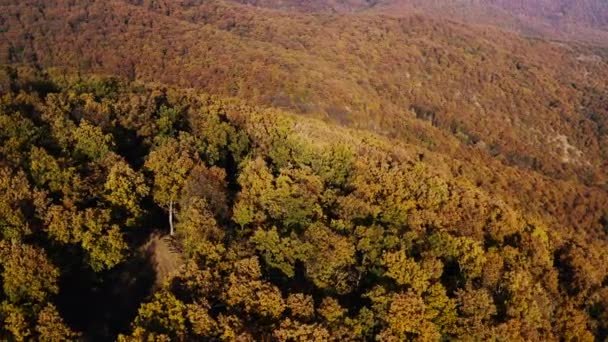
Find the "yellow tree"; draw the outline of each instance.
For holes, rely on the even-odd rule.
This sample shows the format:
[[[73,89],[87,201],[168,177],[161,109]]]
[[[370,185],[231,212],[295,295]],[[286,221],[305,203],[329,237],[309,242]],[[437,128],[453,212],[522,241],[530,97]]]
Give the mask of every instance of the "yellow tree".
[[[79,335],[67,326],[59,314],[55,306],[51,304],[47,304],[38,314],[35,330],[38,334],[37,339],[38,341],[47,342],[66,341],[70,341],[78,339]]]
[[[323,289],[330,289],[342,294],[349,292],[355,284],[356,280],[353,267],[356,264],[354,244],[347,238],[335,233],[320,223],[312,224],[305,232],[303,239],[314,247],[304,262],[307,276],[311,278],[315,285]]]
[[[181,239],[185,252],[189,257],[194,258],[204,257],[209,261],[219,261],[224,248],[222,242],[224,238],[224,233],[217,223],[208,207],[207,203],[203,198],[193,197],[183,204],[178,215],[179,221],[177,224],[177,236]]]
[[[57,293],[59,289],[57,284],[59,276],[59,271],[47,258],[44,251],[32,246],[15,242],[2,241],[0,244],[0,263],[3,269],[1,274],[4,293],[12,302],[17,303],[22,301],[31,302],[44,302],[49,296]]]
[[[104,185],[105,192],[104,197],[112,204],[123,208],[131,214],[127,221],[127,225],[133,225],[142,213],[140,202],[148,193],[149,189],[142,174],[133,170],[124,160],[120,160],[112,165]]]
[[[169,218],[170,232],[173,236],[174,230],[173,215],[174,217],[175,204],[179,199],[181,192],[190,172],[200,162],[196,148],[195,150],[196,142],[193,137],[185,133],[181,133],[178,139],[170,138],[163,141],[161,145],[152,150],[148,156],[145,163],[145,168],[153,173],[154,183],[153,182],[152,194],[156,202],[161,206],[168,209],[169,213]]]
[[[26,177],[22,172],[13,172],[8,168],[0,166],[0,232],[5,238],[14,239],[20,239],[25,235],[29,234],[30,230],[27,214],[24,210],[26,204],[32,200],[32,193]]]

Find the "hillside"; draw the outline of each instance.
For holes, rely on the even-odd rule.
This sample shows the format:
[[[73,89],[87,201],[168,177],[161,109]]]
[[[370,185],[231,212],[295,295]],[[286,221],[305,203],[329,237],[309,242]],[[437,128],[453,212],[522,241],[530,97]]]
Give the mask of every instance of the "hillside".
[[[33,1],[4,6],[2,14],[6,29],[0,36],[6,62],[33,62],[45,66],[61,66],[82,71],[121,75],[127,78],[196,87],[210,93],[247,99],[250,103],[287,109],[400,139],[459,159],[466,177],[487,187],[488,191],[504,192],[536,209],[543,208],[564,223],[586,229],[597,226],[602,212],[593,209],[577,211],[575,207],[602,208],[605,198],[608,137],[606,108],[603,104],[608,70],[603,59],[590,50],[527,39],[492,29],[481,30],[418,16],[397,19],[367,14],[336,16],[285,13],[215,1],[195,2],[176,1],[132,4],[119,0],[71,4]]]
[[[556,40],[577,41],[604,46],[608,46],[608,4],[600,0],[529,0],[523,1],[501,0],[477,1],[441,1],[397,0],[388,0],[381,3],[379,7],[382,12],[393,15],[407,13],[413,10],[434,16],[440,16],[470,24],[495,26],[532,36],[538,36]]]
[[[604,280],[608,274],[606,228],[575,230],[552,221],[546,212],[531,212],[475,185],[452,168],[458,161],[420,147],[272,109],[251,108],[239,101],[208,96],[195,90],[127,82],[115,78],[85,77],[21,68],[4,68],[0,122],[0,216],[3,220],[0,243],[2,294],[0,337],[4,339],[67,340],[73,339],[134,341],[149,340],[316,340],[492,339],[548,341],[574,335],[585,340],[606,336],[608,301]],[[150,243],[173,223],[176,232],[154,249]],[[167,280],[154,288],[156,276]]]
[[[129,78],[198,87],[208,92],[247,99],[254,103],[284,108],[314,115],[322,114],[330,120],[404,138],[449,150],[436,135],[454,135],[471,145],[475,145],[508,164],[529,168],[548,176],[566,179],[577,176],[587,184],[603,184],[606,150],[603,115],[593,115],[602,107],[593,103],[605,90],[606,69],[603,59],[592,51],[525,39],[491,29],[479,30],[417,16],[397,19],[367,15],[335,16],[293,14],[263,10],[249,6],[235,6],[216,1],[194,2],[155,2],[155,7],[114,0],[73,6],[40,4],[5,5],[2,13],[6,28],[1,34],[4,62],[35,62],[47,66],[63,66],[96,72],[121,75]]]
[[[567,42],[583,32],[605,32],[603,3],[589,1],[572,8],[554,1],[416,1],[134,0],[82,1],[10,0],[0,2],[0,323],[0,339],[132,341],[253,340],[428,340],[589,341],[607,338],[608,147],[608,51],[589,40]],[[567,37],[559,30],[574,24]],[[461,13],[446,21],[445,12]]]
[[[295,11],[315,13],[323,12],[346,13],[359,11],[368,9],[373,6],[379,1],[376,0],[231,0],[234,2],[259,7],[290,11]]]
[[[420,0],[355,0],[351,1],[321,0],[308,1],[292,0],[231,0],[231,1],[280,10],[320,13],[343,13],[368,11],[384,13],[393,16],[401,16],[413,13],[421,13],[435,17],[441,17],[470,24],[494,26],[528,35],[560,40],[577,41],[608,46],[608,3],[601,0],[486,0],[436,0],[432,1]]]

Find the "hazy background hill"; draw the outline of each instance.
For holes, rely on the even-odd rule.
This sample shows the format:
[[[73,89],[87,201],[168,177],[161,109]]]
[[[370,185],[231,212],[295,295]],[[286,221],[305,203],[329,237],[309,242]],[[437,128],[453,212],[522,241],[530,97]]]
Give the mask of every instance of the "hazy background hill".
[[[284,10],[290,10],[310,12],[332,12],[345,13],[359,11],[367,9],[377,4],[379,0],[309,0],[311,1],[303,0],[233,0],[234,2],[256,6]]]
[[[433,15],[439,15],[474,24],[492,25],[529,35],[541,36],[553,39],[576,41],[583,41],[588,43],[606,45],[608,44],[607,24],[608,12],[608,3],[598,0],[489,0],[485,1],[471,0],[447,1],[443,0],[433,1],[407,0],[388,0],[381,3],[386,13],[399,13],[414,8]]]
[[[285,10],[312,12],[329,12],[344,13],[362,11],[378,11],[386,14],[400,16],[416,12],[439,16],[472,24],[479,24],[496,26],[528,35],[544,36],[552,39],[571,40],[577,40],[595,44],[608,45],[608,3],[600,0],[441,0],[347,0],[343,1],[335,0],[315,0],[311,1],[291,0],[232,0],[235,2],[276,9]]]

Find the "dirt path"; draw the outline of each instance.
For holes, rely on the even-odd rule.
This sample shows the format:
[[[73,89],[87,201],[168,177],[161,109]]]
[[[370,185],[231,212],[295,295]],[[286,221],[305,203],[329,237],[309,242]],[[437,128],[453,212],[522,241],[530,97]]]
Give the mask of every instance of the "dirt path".
[[[183,259],[180,253],[175,248],[170,236],[161,236],[160,234],[154,233],[150,238],[148,242],[142,247],[149,257],[150,262],[155,271],[155,287],[159,287],[176,273],[180,268],[183,263]]]

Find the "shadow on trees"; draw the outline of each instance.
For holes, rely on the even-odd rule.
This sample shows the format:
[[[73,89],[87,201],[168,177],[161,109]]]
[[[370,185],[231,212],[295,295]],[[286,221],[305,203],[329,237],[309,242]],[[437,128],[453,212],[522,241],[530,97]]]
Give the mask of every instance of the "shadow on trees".
[[[79,331],[83,332],[84,339],[88,341],[106,341],[115,340],[119,333],[125,333],[129,331],[129,325],[133,320],[141,303],[151,294],[155,283],[156,272],[152,263],[150,250],[140,252],[116,268],[106,272],[96,273],[84,264],[80,264],[62,277],[60,281],[60,292],[57,298],[57,303],[62,315],[70,326]]]

